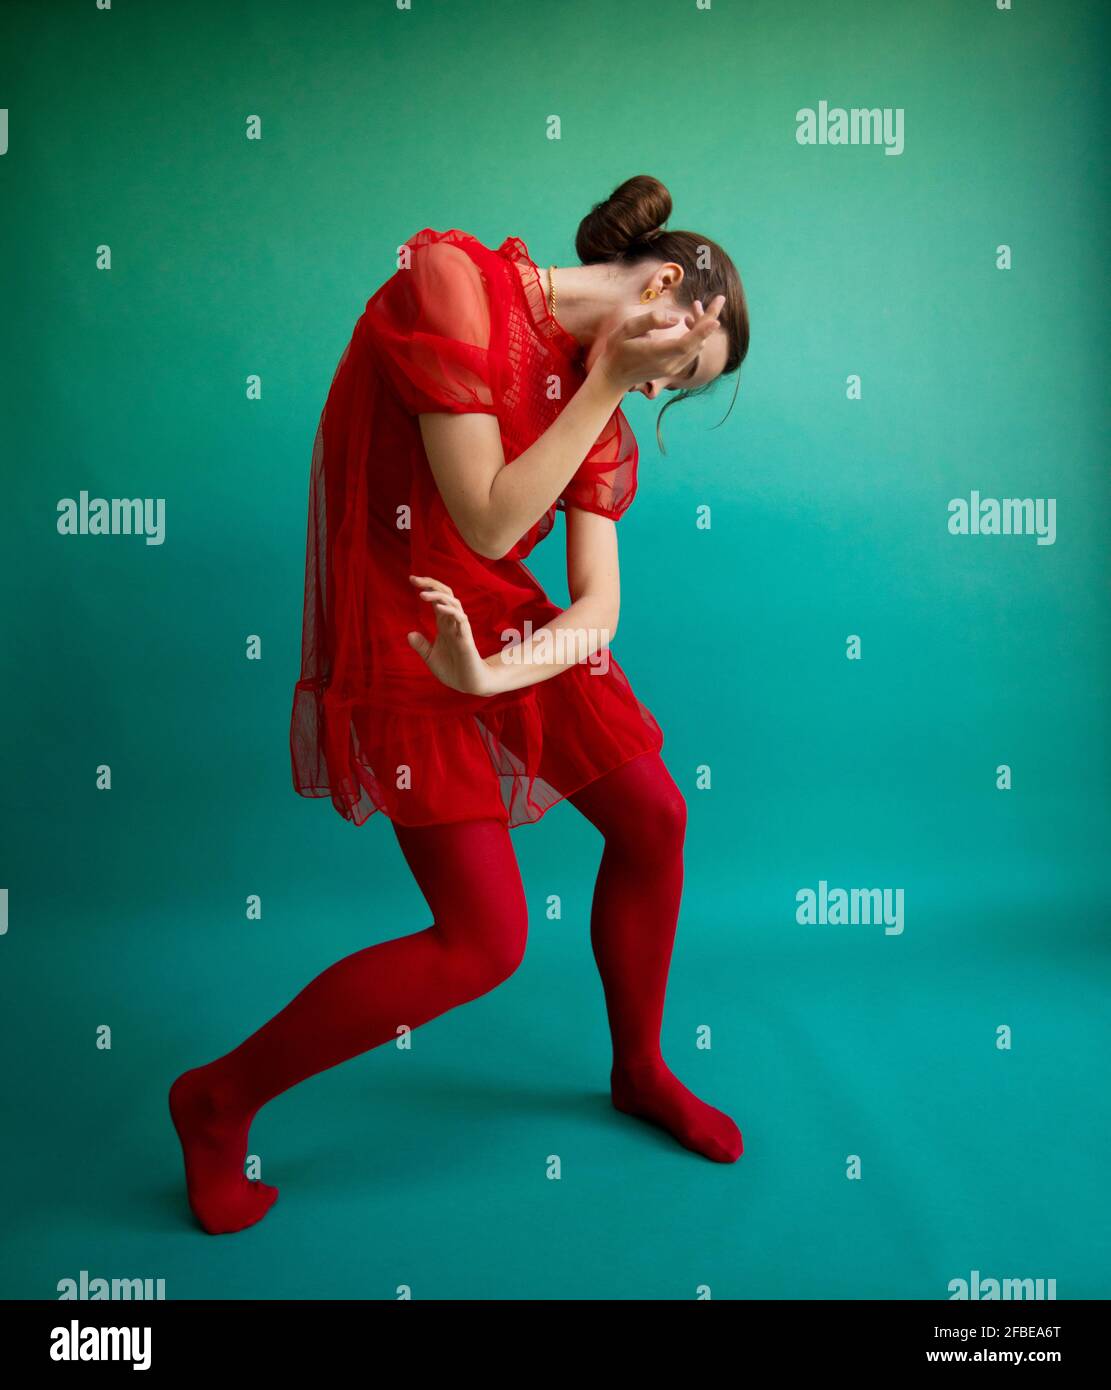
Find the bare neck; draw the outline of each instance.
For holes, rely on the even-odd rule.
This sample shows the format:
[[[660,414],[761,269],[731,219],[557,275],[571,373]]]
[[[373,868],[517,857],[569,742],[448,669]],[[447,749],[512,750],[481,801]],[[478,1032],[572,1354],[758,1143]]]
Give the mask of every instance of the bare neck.
[[[585,348],[589,348],[596,338],[600,325],[629,294],[629,269],[606,263],[554,268],[556,318],[562,327]],[[547,268],[541,268],[541,278],[545,294],[550,305],[551,278]]]

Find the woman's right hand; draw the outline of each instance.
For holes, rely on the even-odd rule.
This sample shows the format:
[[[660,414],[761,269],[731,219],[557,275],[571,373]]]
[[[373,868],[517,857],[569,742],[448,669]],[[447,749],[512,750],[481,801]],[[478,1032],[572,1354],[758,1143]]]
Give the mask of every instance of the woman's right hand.
[[[494,670],[478,653],[466,612],[450,587],[435,578],[409,575],[409,580],[419,591],[419,598],[431,604],[436,614],[437,636],[432,642],[418,630],[411,631],[406,635],[410,647],[418,653],[441,683],[461,693],[487,696],[497,692]]]
[[[610,334],[594,364],[616,388],[627,391],[645,382],[661,378],[681,376],[701,350],[711,334],[722,330],[717,318],[725,304],[725,297],[718,294],[705,310],[697,300],[693,309],[680,313],[659,308],[632,316]],[[675,325],[686,323],[687,332],[675,333]]]

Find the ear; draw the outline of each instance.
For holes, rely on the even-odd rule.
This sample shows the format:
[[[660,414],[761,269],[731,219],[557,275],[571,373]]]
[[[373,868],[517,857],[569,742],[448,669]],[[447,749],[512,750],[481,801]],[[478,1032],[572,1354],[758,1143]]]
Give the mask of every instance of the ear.
[[[660,282],[662,290],[668,290],[677,291],[683,281],[685,272],[682,266],[674,262],[668,262],[658,267],[655,278]]]

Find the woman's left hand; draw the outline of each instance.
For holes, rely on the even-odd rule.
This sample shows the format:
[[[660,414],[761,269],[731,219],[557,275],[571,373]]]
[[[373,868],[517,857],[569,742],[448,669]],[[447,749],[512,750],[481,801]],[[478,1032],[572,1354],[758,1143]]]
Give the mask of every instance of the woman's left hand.
[[[437,634],[435,641],[430,641],[418,631],[410,631],[407,635],[408,644],[420,655],[434,675],[445,685],[466,694],[489,695],[495,693],[494,674],[479,653],[475,644],[467,616],[459,600],[448,586],[431,577],[409,575],[410,582],[420,590],[419,599],[432,605],[436,612]]]

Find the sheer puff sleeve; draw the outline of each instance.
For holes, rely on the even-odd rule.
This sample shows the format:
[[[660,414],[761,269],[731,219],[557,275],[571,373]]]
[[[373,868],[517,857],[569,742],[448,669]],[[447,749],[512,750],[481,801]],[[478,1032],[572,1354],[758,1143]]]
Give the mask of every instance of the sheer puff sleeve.
[[[635,497],[637,485],[638,448],[635,436],[622,410],[617,408],[585,459],[560,496],[558,505],[561,510],[575,507],[617,520],[625,513]]]
[[[407,412],[496,413],[496,346],[492,339],[495,322],[484,272],[465,248],[450,239],[425,240],[440,234],[425,230],[409,240],[410,264],[398,270],[368,302],[366,314],[369,335],[381,367]]]

